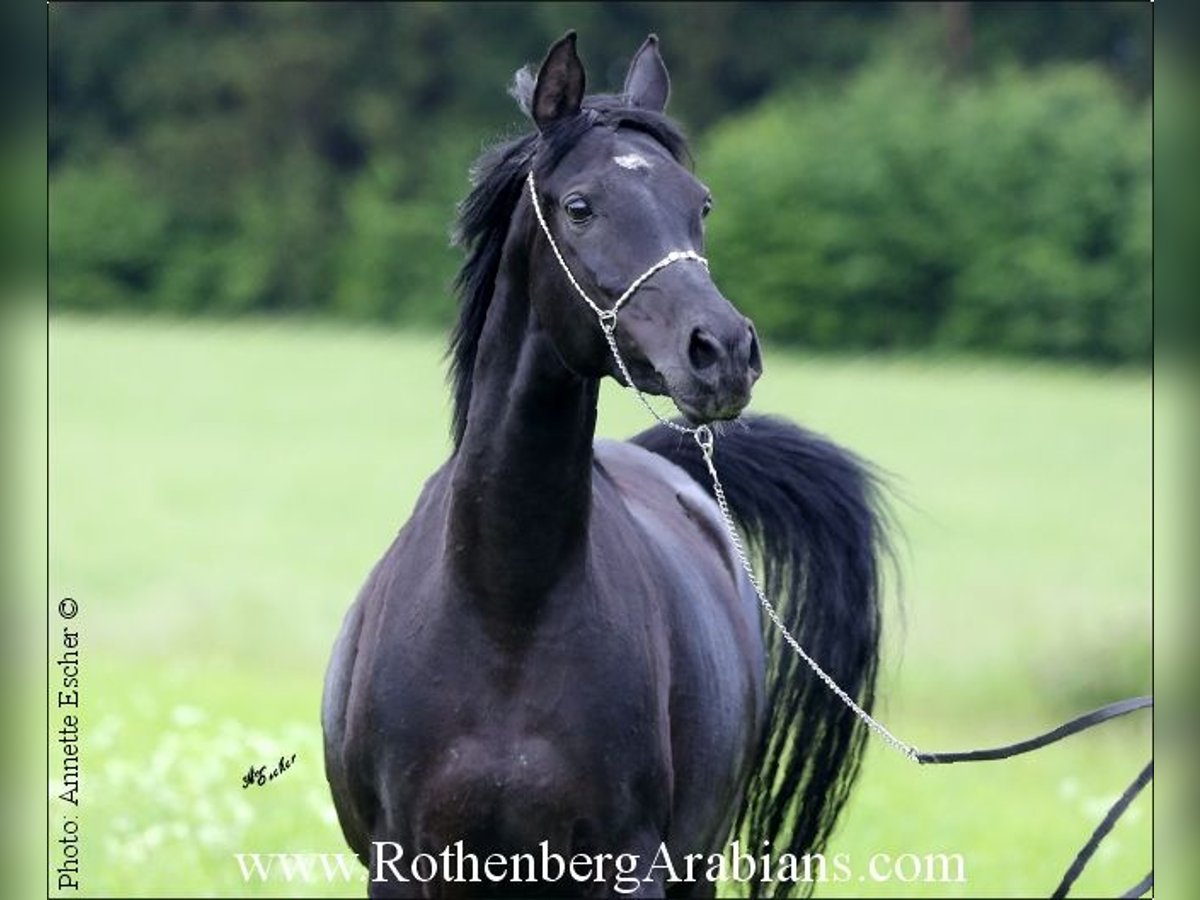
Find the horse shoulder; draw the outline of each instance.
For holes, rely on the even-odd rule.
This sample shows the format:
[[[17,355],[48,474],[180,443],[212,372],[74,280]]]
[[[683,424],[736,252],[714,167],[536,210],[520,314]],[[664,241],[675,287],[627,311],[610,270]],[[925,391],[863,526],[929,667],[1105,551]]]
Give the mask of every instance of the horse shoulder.
[[[691,539],[700,538],[702,545],[693,548],[696,554],[715,554],[722,564],[729,581],[735,584],[741,580],[741,573],[735,550],[724,527],[717,504],[687,472],[667,459],[632,443],[599,439],[595,446],[596,464],[616,485],[632,514],[643,525],[656,532],[664,526],[682,527]]]
[[[599,440],[596,445],[596,462],[606,477],[613,482],[635,522],[641,526],[641,539],[654,546],[664,570],[661,582],[676,585],[675,602],[669,605],[675,651],[692,658],[703,668],[747,665],[752,682],[761,681],[762,647],[758,604],[714,500],[686,471],[660,456],[633,444]],[[728,671],[721,680],[731,677]]]
[[[729,811],[736,807],[741,780],[763,712],[765,663],[757,602],[724,526],[716,503],[688,473],[670,461],[636,445],[603,441],[596,444],[597,464],[617,488],[648,541],[654,544],[665,567],[661,582],[676,586],[669,608],[671,659],[670,719],[674,766],[673,832],[671,842],[676,848],[717,847],[729,828]]]

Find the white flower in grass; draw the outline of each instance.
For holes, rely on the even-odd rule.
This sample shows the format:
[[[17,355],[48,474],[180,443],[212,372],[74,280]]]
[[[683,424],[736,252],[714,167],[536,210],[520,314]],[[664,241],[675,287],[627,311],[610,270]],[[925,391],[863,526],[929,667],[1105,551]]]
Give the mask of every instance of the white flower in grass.
[[[144,863],[148,855],[142,841],[135,838],[124,845],[119,855],[132,864],[137,865]]]
[[[122,728],[122,720],[116,715],[107,715],[98,722],[90,739],[91,746],[99,750],[106,749],[114,744]]]
[[[314,746],[319,744],[321,737],[321,733],[316,727],[298,723],[292,723],[284,729],[283,736],[290,744],[298,746]]]
[[[205,823],[196,831],[196,838],[199,843],[207,847],[214,848],[223,846],[231,836],[221,827],[213,823]]]
[[[133,767],[123,759],[110,759],[105,764],[102,770],[102,777],[110,786],[119,790],[128,781]]]
[[[337,820],[336,811],[327,793],[316,789],[309,789],[306,794],[306,801],[309,808],[326,824],[335,824]]]
[[[196,707],[185,705],[175,706],[171,713],[171,719],[172,723],[182,728],[190,728],[198,725],[206,720],[206,715],[203,710]]]
[[[279,754],[278,743],[260,734],[255,734],[250,737],[249,744],[254,755],[258,757],[269,758]]]
[[[207,796],[202,796],[194,805],[192,809],[195,816],[198,820],[206,823],[215,822],[219,819],[215,805],[212,802]]]
[[[240,796],[236,796],[230,805],[233,818],[236,824],[244,827],[254,820],[254,810],[250,803]]]
[[[149,770],[147,774],[150,779],[160,784],[174,769],[179,757],[179,745],[169,733],[157,746],[149,762]]]
[[[174,784],[168,781],[164,781],[155,789],[152,802],[159,808],[172,813],[181,806],[186,806],[193,795],[191,791],[182,791]]]
[[[240,746],[243,742],[246,730],[239,721],[228,719],[222,721],[218,729],[218,736],[221,742],[221,747]]]
[[[160,824],[156,823],[144,831],[140,836],[140,840],[147,848],[152,849],[161,846],[166,835],[166,829]]]

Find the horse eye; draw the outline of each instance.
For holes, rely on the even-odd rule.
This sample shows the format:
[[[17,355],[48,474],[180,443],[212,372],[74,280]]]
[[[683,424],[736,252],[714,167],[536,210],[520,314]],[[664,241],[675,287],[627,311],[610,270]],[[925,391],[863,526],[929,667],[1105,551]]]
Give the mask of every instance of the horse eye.
[[[707,217],[713,208],[713,199],[710,197],[706,197],[702,207],[702,217]]]
[[[593,214],[592,208],[586,199],[578,195],[571,195],[565,200],[563,205],[571,221],[577,224],[581,224],[591,218]]]

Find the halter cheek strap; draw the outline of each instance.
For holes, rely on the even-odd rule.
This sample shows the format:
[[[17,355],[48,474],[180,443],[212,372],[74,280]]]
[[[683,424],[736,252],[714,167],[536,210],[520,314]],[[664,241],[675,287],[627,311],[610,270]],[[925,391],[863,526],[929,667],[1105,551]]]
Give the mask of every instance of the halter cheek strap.
[[[611,332],[615,327],[617,315],[620,309],[646,281],[663,268],[684,260],[692,260],[700,263],[708,268],[708,260],[693,250],[674,250],[655,263],[633,281],[609,309],[604,309],[586,293],[575,278],[561,253],[544,217],[537,195],[534,177],[531,170],[527,179],[532,205],[538,222],[550,245],[552,252],[573,288],[595,313],[602,327],[607,332]]]

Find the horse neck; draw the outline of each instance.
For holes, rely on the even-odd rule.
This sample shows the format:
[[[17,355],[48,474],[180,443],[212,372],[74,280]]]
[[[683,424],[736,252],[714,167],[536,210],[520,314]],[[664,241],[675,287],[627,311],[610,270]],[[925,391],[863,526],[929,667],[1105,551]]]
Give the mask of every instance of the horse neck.
[[[454,461],[448,529],[448,557],[453,572],[471,595],[491,602],[493,610],[523,611],[539,601],[568,567],[580,560],[586,537],[591,503],[592,450],[599,389],[599,381],[578,376],[566,369],[531,307],[527,274],[527,246],[514,235],[505,247],[477,355],[466,427]]]

